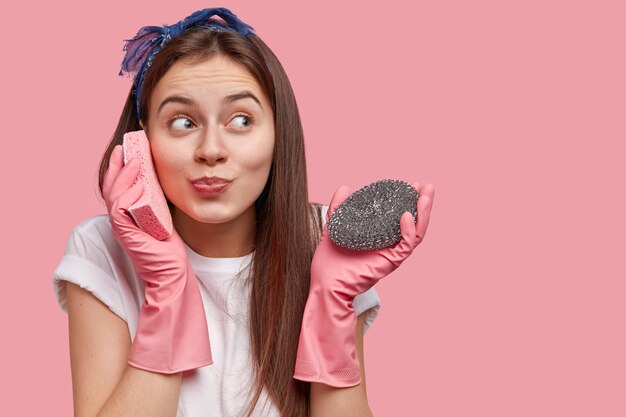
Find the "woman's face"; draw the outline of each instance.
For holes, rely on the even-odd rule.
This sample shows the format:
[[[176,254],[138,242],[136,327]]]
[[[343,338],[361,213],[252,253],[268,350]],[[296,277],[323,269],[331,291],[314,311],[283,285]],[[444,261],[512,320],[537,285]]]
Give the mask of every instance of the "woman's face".
[[[254,203],[265,187],[271,166],[275,139],[272,109],[260,86],[242,65],[219,55],[210,58],[205,62],[191,65],[182,60],[175,63],[159,81],[151,95],[147,130],[156,171],[165,196],[176,206],[174,210],[179,210],[196,221],[204,223],[224,223],[239,217],[245,210],[254,210]],[[208,177],[217,176],[231,181],[230,185],[217,195],[206,196],[198,192],[190,182],[204,176]]]

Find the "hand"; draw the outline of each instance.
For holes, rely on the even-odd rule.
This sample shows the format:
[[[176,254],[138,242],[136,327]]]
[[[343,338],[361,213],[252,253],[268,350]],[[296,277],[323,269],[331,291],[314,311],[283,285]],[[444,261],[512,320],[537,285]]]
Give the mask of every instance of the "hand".
[[[138,328],[129,353],[128,362],[132,366],[153,372],[170,374],[213,364],[205,312],[197,281],[183,242],[176,230],[165,240],[159,241],[140,229],[128,213],[128,207],[138,200],[144,190],[140,181],[133,184],[139,172],[140,165],[138,160],[132,159],[123,167],[122,146],[117,144],[112,153],[102,187],[113,234],[131,259],[140,278],[146,282],[144,302],[140,310]]]
[[[337,387],[356,386],[360,381],[360,370],[355,348],[355,337],[356,315],[352,304],[355,297],[369,289],[381,279],[399,267],[423,240],[427,229],[434,195],[434,188],[431,183],[421,188],[419,183],[414,183],[419,195],[417,203],[417,225],[413,220],[413,216],[407,211],[400,218],[401,240],[393,246],[378,250],[358,251],[342,248],[334,244],[328,235],[327,224],[324,228],[320,242],[314,254],[311,266],[311,282],[309,294],[303,317],[294,378],[305,381],[320,382]],[[327,222],[335,209],[351,194],[347,186],[341,186],[336,191],[330,203],[326,218]]]
[[[172,235],[165,240],[159,241],[140,229],[129,214],[128,209],[133,203],[139,199],[145,189],[140,181],[135,182],[140,168],[140,162],[135,158],[131,159],[124,167],[121,145],[117,145],[112,152],[108,169],[105,175],[103,185],[103,194],[109,214],[109,218],[116,240],[120,243],[132,260],[139,275],[150,277],[165,271],[171,273],[176,271],[182,274],[187,267],[188,256],[183,241],[174,229]]]
[[[434,187],[431,183],[421,188],[418,182],[413,184],[419,195],[416,207],[417,211],[417,225],[413,220],[411,213],[407,212],[403,213],[400,220],[401,240],[392,246],[378,250],[358,251],[342,248],[332,242],[325,227],[319,244],[313,258],[311,268],[311,279],[312,283],[322,288],[333,289],[353,298],[369,289],[380,279],[397,269],[412,253],[415,248],[423,241],[429,221],[430,213],[434,196]],[[341,186],[336,191],[331,201],[326,217],[326,222],[338,206],[342,204],[351,194],[347,186]],[[353,276],[352,280],[347,280],[346,276]]]

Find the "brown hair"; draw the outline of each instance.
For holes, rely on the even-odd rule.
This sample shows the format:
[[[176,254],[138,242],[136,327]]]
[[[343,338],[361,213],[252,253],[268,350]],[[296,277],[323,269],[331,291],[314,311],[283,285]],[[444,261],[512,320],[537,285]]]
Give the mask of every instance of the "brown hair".
[[[218,32],[198,28],[188,30],[168,43],[155,57],[145,76],[141,100],[141,117],[146,127],[150,94],[159,80],[177,60],[184,58],[193,62],[200,62],[218,54],[232,59],[244,66],[257,81],[271,103],[274,117],[275,139],[273,158],[268,180],[255,205],[257,219],[255,249],[250,276],[249,325],[250,343],[254,366],[254,394],[245,412],[249,416],[257,403],[264,387],[284,417],[304,417],[309,415],[310,383],[293,379],[297,349],[303,313],[309,290],[311,260],[321,233],[321,204],[308,202],[308,195],[303,130],[294,94],[287,76],[278,59],[259,37],[241,35],[229,32]],[[124,132],[142,129],[135,115],[134,97],[130,91],[117,127],[100,163],[99,184],[101,195],[103,180],[113,148],[122,143]]]

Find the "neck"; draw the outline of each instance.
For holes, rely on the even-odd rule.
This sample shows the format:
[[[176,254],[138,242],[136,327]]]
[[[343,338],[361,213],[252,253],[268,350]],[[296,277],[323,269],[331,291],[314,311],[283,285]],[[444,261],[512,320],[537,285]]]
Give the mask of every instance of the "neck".
[[[222,223],[203,223],[195,220],[176,208],[172,209],[172,220],[175,228],[185,243],[195,252],[202,256],[213,258],[233,258],[242,257],[251,253],[254,249],[254,242],[256,231],[256,217],[255,208],[253,205],[236,218],[228,222]]]

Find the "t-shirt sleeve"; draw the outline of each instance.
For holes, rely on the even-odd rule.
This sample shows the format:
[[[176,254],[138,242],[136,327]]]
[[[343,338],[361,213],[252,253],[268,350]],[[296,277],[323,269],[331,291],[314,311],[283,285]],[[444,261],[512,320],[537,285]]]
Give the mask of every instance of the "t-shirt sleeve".
[[[110,264],[110,257],[103,237],[93,218],[85,221],[75,227],[68,239],[63,256],[53,273],[53,289],[59,305],[63,311],[67,314],[66,282],[71,282],[87,290],[107,306],[117,315],[126,321],[126,316],[118,284]]]
[[[363,293],[356,296],[353,301],[353,306],[358,316],[365,313],[365,332],[367,332],[373,323],[379,312],[381,307],[381,301],[379,296],[374,287],[373,287]],[[325,225],[326,221],[326,216],[328,209],[328,205],[322,205],[322,224]]]

